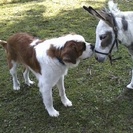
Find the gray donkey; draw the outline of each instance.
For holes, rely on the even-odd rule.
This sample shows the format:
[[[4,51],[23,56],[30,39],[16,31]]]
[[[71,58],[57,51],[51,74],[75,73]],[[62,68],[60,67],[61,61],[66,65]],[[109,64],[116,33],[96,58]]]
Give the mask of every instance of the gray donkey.
[[[113,0],[108,1],[108,5],[109,11],[105,11],[101,10],[102,11],[97,11],[91,7],[88,7],[84,6],[83,8],[89,12],[92,15],[100,20],[97,26],[96,31],[96,36],[95,51],[95,55],[96,59],[100,62],[104,62],[109,56],[109,58],[112,63],[112,58],[111,56],[112,52],[117,51],[118,45],[118,41],[120,44],[124,44],[127,48],[132,58],[133,56],[133,11],[127,11],[123,12],[119,10],[116,3],[115,4]],[[127,85],[127,88],[133,89],[133,69],[132,72],[132,78],[130,84]]]

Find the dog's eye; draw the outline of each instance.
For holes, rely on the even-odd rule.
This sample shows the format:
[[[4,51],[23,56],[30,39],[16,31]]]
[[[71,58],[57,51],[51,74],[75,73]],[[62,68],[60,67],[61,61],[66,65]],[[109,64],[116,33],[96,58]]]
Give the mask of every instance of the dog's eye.
[[[104,34],[99,36],[100,40],[102,40],[106,38],[106,35]]]

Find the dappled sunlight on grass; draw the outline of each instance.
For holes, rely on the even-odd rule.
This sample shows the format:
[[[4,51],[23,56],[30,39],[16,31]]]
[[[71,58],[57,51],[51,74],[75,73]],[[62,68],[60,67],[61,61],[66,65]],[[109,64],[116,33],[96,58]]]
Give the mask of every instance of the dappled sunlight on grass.
[[[38,36],[46,31],[46,32],[55,33],[51,36],[57,36],[59,31],[61,30],[64,34],[71,32],[76,32],[73,30],[71,30],[71,27],[76,28],[76,30],[79,24],[75,25],[74,22],[80,22],[76,20],[78,18],[82,20],[82,19],[87,22],[89,18],[88,14],[82,9],[82,6],[85,5],[87,6],[92,5],[96,7],[99,7],[104,5],[104,1],[96,1],[98,2],[92,1],[85,1],[81,0],[75,1],[51,1],[47,0],[45,1],[35,1],[18,3],[6,4],[1,5],[0,8],[3,10],[0,10],[0,17],[1,15],[0,22],[0,29],[1,27],[0,34],[2,33],[5,37],[7,32],[13,33],[18,32],[29,32]],[[85,13],[87,17],[83,17],[84,15]],[[32,30],[30,26],[30,25],[32,25]],[[46,37],[49,36],[48,33]],[[39,28],[42,27],[44,28]]]
[[[55,0],[51,1],[47,0],[46,1],[42,2],[44,1],[34,1],[26,3],[21,3],[7,4],[1,5],[1,9],[2,9],[0,12],[1,19],[0,20],[1,21],[12,18],[12,19],[15,18],[25,17],[24,11],[25,12],[26,12],[30,9],[35,8],[39,8],[39,6],[44,6],[44,9],[47,9],[43,11],[43,16],[46,17],[53,17],[57,16],[62,10],[68,11],[66,10],[73,10],[78,8],[82,8],[83,5],[97,7],[103,6],[103,5],[105,1],[106,0],[89,1],[90,2],[86,1],[78,0],[79,1],[75,0],[74,1],[72,0],[67,0],[69,1],[63,0]]]
[[[40,3],[41,4],[43,4],[46,8],[46,12],[42,15],[50,17],[56,16],[62,12],[63,10],[67,11],[70,10],[74,10],[80,8],[84,7],[83,6],[83,5],[97,7],[103,6],[103,3],[106,1],[104,0],[94,2],[96,1],[88,1],[90,2],[79,0],[51,0],[53,1],[48,1]]]
[[[53,91],[54,103],[55,108],[59,109],[61,115],[56,119],[49,117],[42,102],[41,96],[38,90],[37,83],[30,87],[25,86],[22,73],[23,69],[20,67],[18,75],[21,85],[21,91],[12,91],[12,81],[8,69],[4,49],[0,45],[0,133],[72,133],[111,133],[132,132],[132,127],[133,121],[132,117],[133,113],[133,92],[125,92],[123,91],[130,80],[131,76],[131,70],[133,63],[132,63],[127,51],[123,47],[119,47],[119,52],[115,55],[119,57],[122,55],[122,60],[115,62],[114,61],[112,67],[108,61],[102,64],[97,62],[94,57],[89,60],[81,61],[78,67],[71,69],[65,79],[65,84],[67,96],[72,100],[73,106],[69,108],[62,106],[56,87]],[[82,8],[83,5],[92,6],[98,9],[102,9],[106,4],[106,0],[10,0],[4,4],[0,4],[0,38],[5,40],[11,35],[17,32],[27,32],[40,38],[48,38],[60,36],[73,32],[83,35],[88,42],[93,43],[95,42],[95,29],[98,21]],[[120,7],[124,9],[124,10],[133,9],[133,2],[129,2],[124,5],[125,1],[116,0],[120,2]],[[34,75],[30,75],[32,79],[35,79]],[[9,0],[2,0],[7,1]]]

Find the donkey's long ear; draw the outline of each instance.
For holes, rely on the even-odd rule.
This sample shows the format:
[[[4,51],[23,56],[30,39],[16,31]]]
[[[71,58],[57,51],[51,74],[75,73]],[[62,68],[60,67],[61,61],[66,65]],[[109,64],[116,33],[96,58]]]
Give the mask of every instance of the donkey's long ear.
[[[113,27],[114,25],[113,19],[110,13],[107,13],[107,12],[103,10],[101,11],[97,11],[90,6],[88,7],[84,6],[82,7],[86,10],[92,15],[97,18],[102,20],[110,26]]]
[[[89,7],[83,6],[84,9],[90,13],[90,14],[99,19],[106,20],[106,18],[100,14],[100,13],[90,6]]]

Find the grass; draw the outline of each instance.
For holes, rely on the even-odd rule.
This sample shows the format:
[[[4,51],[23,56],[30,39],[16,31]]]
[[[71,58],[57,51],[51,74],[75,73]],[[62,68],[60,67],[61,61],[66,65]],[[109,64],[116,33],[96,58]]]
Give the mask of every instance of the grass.
[[[21,91],[13,91],[12,86],[12,80],[8,70],[5,53],[2,47],[0,45],[0,118],[0,133],[131,133],[133,130],[133,91],[125,89],[127,84],[130,83],[132,63],[127,51],[124,47],[120,46],[119,52],[114,55],[118,56],[122,55],[122,60],[115,62],[111,66],[108,61],[103,64],[98,63],[94,58],[81,62],[77,68],[71,69],[65,79],[65,83],[67,95],[73,103],[73,107],[69,108],[66,108],[61,104],[57,89],[54,89],[54,105],[56,109],[60,111],[60,116],[57,118],[53,118],[49,117],[43,105],[41,96],[38,90],[37,83],[31,87],[24,85],[22,74],[23,69],[20,66],[19,73],[19,79],[21,82]],[[74,1],[66,0],[40,0],[36,1],[32,0],[28,1],[28,0],[4,0],[0,2],[0,39],[6,39],[15,32],[27,32],[32,34],[41,38],[49,38],[73,32],[83,35],[87,41],[95,43],[95,28],[97,24],[97,20],[89,15],[82,8],[83,5],[90,5],[97,8],[103,8],[107,3],[103,0],[72,0]],[[126,2],[123,0],[117,0],[119,3],[120,9],[125,10],[133,10],[133,2]],[[31,75],[32,79],[36,81],[33,75]]]

